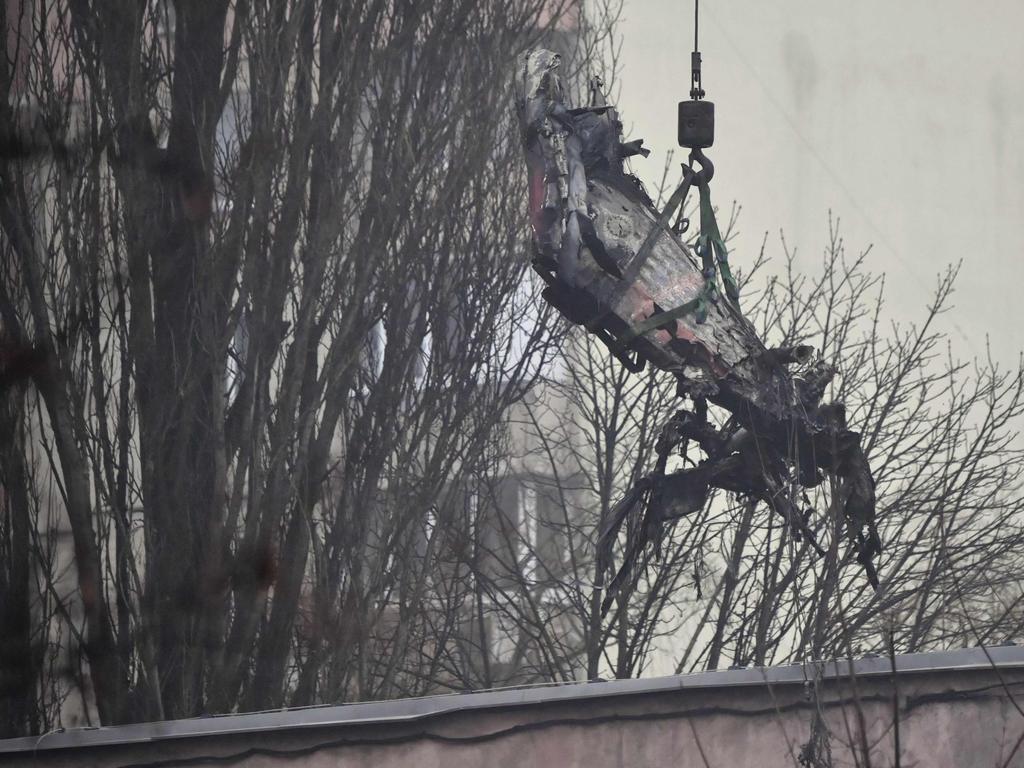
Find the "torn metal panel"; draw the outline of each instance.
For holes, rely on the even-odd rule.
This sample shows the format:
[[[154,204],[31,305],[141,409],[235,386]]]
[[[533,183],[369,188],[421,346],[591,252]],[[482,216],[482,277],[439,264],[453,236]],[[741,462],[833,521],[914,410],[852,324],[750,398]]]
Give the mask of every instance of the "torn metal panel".
[[[843,405],[820,402],[836,370],[807,347],[768,349],[742,314],[710,203],[708,185],[715,168],[698,148],[691,156],[702,165],[700,173],[684,167],[685,180],[664,211],[658,211],[638,180],[623,168],[624,157],[646,153],[639,141],[622,142],[619,115],[592,87],[592,106],[569,106],[559,74],[560,56],[537,49],[522,56],[515,92],[530,176],[530,215],[534,233],[535,268],[547,284],[544,295],[562,314],[600,338],[623,364],[636,371],[650,364],[675,376],[680,394],[692,398],[694,410],[681,410],[666,426],[658,446],[658,466],[653,475],[628,495],[602,534],[606,557],[623,519],[645,507],[647,539],[657,539],[660,525],[703,506],[711,488],[720,488],[760,499],[821,553],[807,522],[810,511],[796,497],[831,473],[839,479],[848,537],[873,584],[877,582],[871,559],[882,548],[874,525],[874,482],[857,433],[847,429]],[[692,184],[700,189],[702,248],[699,259],[668,223]],[[695,441],[707,455],[701,466],[664,476],[668,454]],[[720,431],[706,420],[706,400],[730,412],[731,418]],[[628,552],[610,591],[627,576],[639,550]]]

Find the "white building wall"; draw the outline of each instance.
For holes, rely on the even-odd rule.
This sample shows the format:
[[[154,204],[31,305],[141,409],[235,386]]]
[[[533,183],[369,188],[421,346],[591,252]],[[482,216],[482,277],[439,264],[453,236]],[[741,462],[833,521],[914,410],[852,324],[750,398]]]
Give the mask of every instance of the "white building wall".
[[[1024,119],[1024,46],[1020,43],[1024,6],[1014,0],[863,0],[859,2],[704,0],[700,7],[704,86],[717,109],[716,142],[708,154],[716,164],[713,199],[726,210],[734,199],[743,206],[732,261],[741,268],[755,258],[767,231],[770,253],[781,260],[780,227],[805,270],[815,267],[828,240],[828,210],[839,216],[851,252],[875,244],[867,261],[870,270],[887,273],[888,308],[894,320],[920,320],[938,271],[963,258],[954,311],[941,322],[961,354],[983,353],[987,336],[998,359],[1013,364],[1022,345],[1016,330],[1024,320],[1018,289],[1024,274]],[[647,161],[633,160],[633,166],[650,185],[660,180],[666,150],[676,148],[676,102],[687,98],[693,22],[693,0],[627,0],[622,26],[623,48],[620,104],[626,125],[655,151]]]

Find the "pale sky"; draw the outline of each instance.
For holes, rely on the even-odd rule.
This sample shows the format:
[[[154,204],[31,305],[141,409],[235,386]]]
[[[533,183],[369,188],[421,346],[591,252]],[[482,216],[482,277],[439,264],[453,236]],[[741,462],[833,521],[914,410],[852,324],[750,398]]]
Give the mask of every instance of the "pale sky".
[[[726,210],[735,198],[743,207],[731,258],[740,265],[754,257],[767,230],[770,253],[781,255],[778,233],[782,228],[806,268],[817,264],[827,240],[829,208],[842,219],[842,232],[851,251],[873,244],[869,268],[887,273],[889,317],[903,321],[920,319],[939,272],[949,263],[964,259],[953,309],[942,321],[960,355],[983,354],[987,334],[997,359],[1011,365],[1024,347],[1024,299],[1024,9],[1020,0],[702,0],[700,33],[707,97],[716,103],[716,142],[708,152],[716,166],[712,197]],[[619,105],[632,138],[643,137],[654,153],[646,160],[633,160],[633,169],[651,186],[659,180],[666,150],[676,147],[676,105],[689,91],[689,57],[693,36],[693,0],[625,0]]]

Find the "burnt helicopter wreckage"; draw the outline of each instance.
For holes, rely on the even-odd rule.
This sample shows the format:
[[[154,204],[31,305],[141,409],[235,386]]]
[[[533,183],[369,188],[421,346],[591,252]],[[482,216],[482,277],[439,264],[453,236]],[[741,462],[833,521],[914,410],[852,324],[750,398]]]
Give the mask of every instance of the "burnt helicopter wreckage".
[[[715,169],[703,152],[713,141],[713,104],[702,100],[699,53],[694,52],[692,100],[680,103],[679,144],[692,150],[679,187],[661,212],[623,164],[627,157],[648,152],[639,141],[623,142],[616,109],[603,103],[598,82],[591,85],[591,106],[571,107],[559,74],[560,57],[549,50],[533,50],[521,56],[516,81],[516,100],[529,171],[529,208],[534,238],[534,268],[546,283],[543,297],[571,321],[598,337],[619,361],[635,372],[650,364],[675,376],[679,395],[692,403],[668,419],[657,442],[655,470],[630,490],[613,511],[602,530],[597,555],[609,564],[612,546],[625,520],[636,513],[644,516],[605,597],[604,611],[646,546],[658,543],[664,526],[703,507],[714,487],[761,501],[820,554],[824,554],[812,531],[807,490],[835,477],[847,539],[873,586],[879,585],[872,559],[882,548],[876,529],[874,482],[858,434],[847,427],[843,404],[821,402],[836,370],[809,347],[768,348],[741,313],[738,286],[729,268],[725,244],[716,224],[708,186]],[[698,189],[700,233],[692,250],[680,237],[689,224],[682,216],[684,199],[694,186]],[[670,455],[694,442],[706,457],[695,466],[666,473]],[[709,401],[731,414],[720,428],[706,418]]]

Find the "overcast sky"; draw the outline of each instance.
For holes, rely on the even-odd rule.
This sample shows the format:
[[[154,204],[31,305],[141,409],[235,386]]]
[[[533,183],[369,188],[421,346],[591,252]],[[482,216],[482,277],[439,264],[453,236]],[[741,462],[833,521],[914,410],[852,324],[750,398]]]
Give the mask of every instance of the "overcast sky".
[[[890,316],[905,321],[920,317],[942,267],[963,258],[954,309],[943,321],[961,355],[983,354],[987,334],[997,359],[1013,364],[1024,343],[1024,120],[1024,4],[1017,0],[702,0],[701,41],[707,97],[716,103],[716,144],[708,153],[717,165],[712,197],[723,207],[735,198],[743,207],[732,258],[740,264],[753,258],[767,230],[772,252],[779,254],[779,229],[797,249],[802,267],[814,268],[826,243],[829,208],[842,219],[842,230],[850,250],[873,244],[870,268],[887,273]],[[694,0],[627,0],[623,24],[623,68],[619,102],[626,125],[655,151],[649,159],[633,162],[633,167],[650,185],[659,180],[666,150],[675,147],[676,102],[688,97]]]

